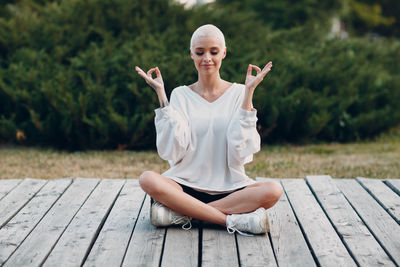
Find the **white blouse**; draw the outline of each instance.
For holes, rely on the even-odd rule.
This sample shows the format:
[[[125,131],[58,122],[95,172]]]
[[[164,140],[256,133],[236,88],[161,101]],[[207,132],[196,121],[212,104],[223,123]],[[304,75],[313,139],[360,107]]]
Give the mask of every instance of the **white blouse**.
[[[209,102],[186,86],[177,87],[171,92],[170,105],[155,110],[155,122],[157,137],[156,143],[158,152],[161,158],[169,161],[170,167],[163,175],[179,183],[190,187],[194,189],[212,194],[229,192],[255,182],[245,174],[244,164],[253,161],[253,154],[260,150],[260,137],[256,129],[257,110],[248,111],[241,108],[245,91],[245,85],[233,83],[215,102]]]

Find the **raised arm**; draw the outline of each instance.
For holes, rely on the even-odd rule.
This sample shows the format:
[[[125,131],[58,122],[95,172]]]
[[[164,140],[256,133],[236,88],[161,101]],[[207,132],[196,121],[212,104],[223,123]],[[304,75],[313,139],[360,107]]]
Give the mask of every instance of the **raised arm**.
[[[151,69],[146,73],[138,67],[136,65],[136,70],[140,76],[144,78],[147,83],[156,91],[161,106],[155,110],[156,141],[157,150],[160,157],[170,162],[170,164],[176,164],[185,156],[190,140],[190,132],[188,120],[183,115],[181,107],[182,103],[175,95],[174,90],[171,94],[171,106],[169,104],[165,91],[161,73],[158,67]],[[156,74],[156,78],[151,77],[154,71]]]
[[[272,62],[268,62],[262,71],[258,66],[250,64],[247,71],[243,100],[241,108],[237,112],[230,123],[227,135],[228,141],[228,164],[231,166],[241,166],[253,160],[253,154],[259,151],[261,140],[256,128],[257,116],[257,112],[253,107],[252,100],[255,89],[271,69],[272,65]],[[257,73],[255,76],[251,74],[254,68]]]
[[[247,72],[245,83],[245,95],[243,100],[242,107],[245,110],[252,111],[253,109],[252,100],[255,89],[262,80],[271,69],[272,67],[272,63],[270,60],[262,70],[257,66],[250,64],[249,65]],[[252,70],[255,69],[257,73],[256,76],[252,75]]]
[[[146,74],[142,69],[137,66],[136,65],[135,69],[141,77],[145,79],[146,83],[152,87],[156,92],[159,100],[160,106],[160,107],[164,107],[168,105],[170,105],[169,104],[165,91],[164,84],[161,73],[158,67],[150,69]],[[154,71],[156,74],[156,78],[151,77]]]

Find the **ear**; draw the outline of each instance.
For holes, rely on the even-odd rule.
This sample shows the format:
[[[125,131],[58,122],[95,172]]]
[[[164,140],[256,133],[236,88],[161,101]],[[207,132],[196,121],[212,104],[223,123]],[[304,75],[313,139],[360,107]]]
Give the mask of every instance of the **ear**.
[[[190,55],[193,60],[194,60],[193,56],[194,56],[192,51],[190,49]]]
[[[227,50],[226,46],[223,53],[223,60],[226,56]]]

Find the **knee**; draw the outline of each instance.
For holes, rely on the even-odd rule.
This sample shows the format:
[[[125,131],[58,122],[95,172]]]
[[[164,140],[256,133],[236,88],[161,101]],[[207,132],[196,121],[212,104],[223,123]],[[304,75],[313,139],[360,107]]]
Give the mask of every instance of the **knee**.
[[[283,189],[280,183],[275,181],[267,181],[262,184],[263,188],[263,197],[262,204],[266,209],[271,207],[277,202],[278,202],[283,193]]]
[[[156,173],[152,171],[146,171],[142,173],[139,178],[139,184],[143,190],[147,193],[151,193],[150,192],[155,190],[156,188],[157,183],[155,182],[156,178]]]

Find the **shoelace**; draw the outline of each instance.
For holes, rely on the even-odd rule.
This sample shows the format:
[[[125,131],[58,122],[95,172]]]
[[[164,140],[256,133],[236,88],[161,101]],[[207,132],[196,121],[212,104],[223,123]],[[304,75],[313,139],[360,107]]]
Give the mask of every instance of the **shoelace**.
[[[249,234],[241,231],[237,229],[233,226],[227,226],[227,230],[229,234],[234,234],[232,233],[237,232],[241,235],[246,236],[254,236],[253,234]]]
[[[159,207],[163,206],[164,208],[164,205],[159,202],[154,200],[153,206],[154,205],[155,207]]]
[[[192,228],[191,219],[190,217],[182,215],[178,216],[174,216],[172,220],[172,224],[179,224],[183,223],[182,228],[182,229],[186,230],[190,230]],[[166,206],[157,201],[155,201],[154,204],[155,207],[164,207]]]
[[[174,216],[172,222],[174,224],[178,224],[185,223],[182,225],[182,229],[186,230],[190,230],[192,228],[191,219],[190,217],[186,216]]]

